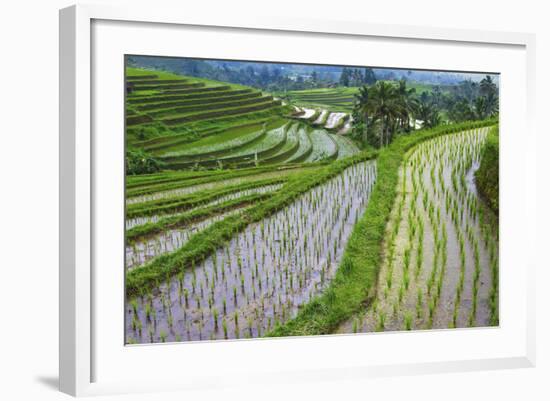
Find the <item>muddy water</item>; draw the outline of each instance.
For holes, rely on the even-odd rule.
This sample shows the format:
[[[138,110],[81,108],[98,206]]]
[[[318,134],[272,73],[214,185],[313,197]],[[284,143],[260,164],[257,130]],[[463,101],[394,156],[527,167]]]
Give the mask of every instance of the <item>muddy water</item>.
[[[330,129],[335,127],[340,120],[346,116],[346,113],[338,112],[334,112],[329,115],[326,123],[325,128],[326,128]]]
[[[323,109],[316,120],[315,119],[314,124],[321,124],[329,110]]]
[[[170,217],[208,207],[218,205],[227,201],[237,199],[246,196],[256,194],[263,194],[278,191],[284,184],[274,184],[235,192],[221,197],[204,205],[198,206],[194,208],[188,209],[180,213],[175,213],[156,215],[135,217],[126,220],[125,226],[126,230],[130,229],[134,227],[148,223],[154,223],[160,220],[161,218]]]
[[[229,243],[203,262],[163,285],[151,295],[129,301],[126,312],[126,332],[128,342],[188,341],[262,336],[277,325],[295,316],[301,306],[323,291],[334,276],[348,238],[355,223],[365,209],[376,175],[375,162],[364,162],[348,168],[340,175],[304,194],[286,208],[258,223],[252,224],[242,233],[236,235]]]
[[[474,172],[478,168],[481,147],[487,135],[487,128],[442,137],[419,145],[410,156],[406,168],[401,171],[401,182],[397,199],[388,228],[384,260],[379,277],[376,300],[360,315],[342,325],[339,332],[421,329],[437,329],[457,327],[488,326],[495,323],[491,320],[490,293],[493,284],[491,270],[498,262],[498,227],[487,228],[487,219],[490,213],[478,198],[474,180]],[[397,233],[393,242],[391,232],[395,229]],[[459,238],[463,239],[463,252]],[[401,185],[405,177],[405,188]],[[415,198],[415,185],[418,193]],[[479,261],[476,270],[476,257]]]
[[[342,128],[338,132],[338,134],[342,135],[346,135],[347,134],[351,131],[353,119],[351,116],[346,122]]]
[[[315,109],[302,108],[301,110],[305,113],[297,117],[303,119],[308,119],[312,117],[315,113]]]

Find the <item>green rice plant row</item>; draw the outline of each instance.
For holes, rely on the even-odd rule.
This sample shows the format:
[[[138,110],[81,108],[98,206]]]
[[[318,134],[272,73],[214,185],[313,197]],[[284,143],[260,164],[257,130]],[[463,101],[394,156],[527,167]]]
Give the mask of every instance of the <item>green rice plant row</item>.
[[[253,106],[245,107],[238,107],[230,108],[214,111],[204,112],[200,112],[176,118],[164,119],[163,122],[169,126],[174,125],[219,117],[245,114],[250,112],[268,109],[280,105],[281,101],[270,101]]]
[[[158,77],[158,75],[151,74],[149,75],[127,75],[126,78],[127,81],[139,81],[144,80],[157,79]]]
[[[166,161],[166,165],[171,168],[182,169],[194,167],[198,165],[205,167],[214,167],[225,166],[236,167],[253,166],[258,159],[266,158],[275,154],[285,146],[287,138],[286,132],[284,132],[284,128],[280,128],[266,133],[266,135],[259,141],[255,141],[251,144],[226,152],[224,157],[215,157],[202,160],[192,161],[181,161],[177,160],[171,161]]]
[[[177,188],[181,188],[203,184],[250,176],[277,171],[284,172],[298,168],[303,168],[303,164],[293,166],[265,166],[234,170],[210,170],[197,172],[193,171],[175,172],[170,171],[171,174],[158,175],[149,177],[147,181],[138,181],[132,186],[127,186],[127,198],[169,190]]]
[[[126,119],[126,125],[129,126],[138,125],[152,122],[153,120],[150,116],[142,114],[136,114],[138,115],[128,116]]]
[[[283,147],[280,151],[273,155],[266,157],[262,157],[259,161],[260,165],[281,163],[288,159],[296,153],[300,147],[300,143],[298,139],[297,141],[290,142],[288,146]]]
[[[149,112],[147,114],[153,118],[157,118],[174,116],[185,115],[192,112],[201,111],[225,109],[262,103],[273,101],[273,96],[264,96],[262,97],[255,97],[238,100],[231,99],[231,100],[224,102],[217,102],[172,108]]]
[[[190,89],[201,88],[205,87],[205,83],[172,83],[170,84],[161,84],[145,85],[137,84],[133,87],[137,90],[160,90],[165,93],[173,89],[177,90],[186,89]]]
[[[147,103],[143,105],[137,106],[137,109],[141,111],[158,110],[163,110],[178,107],[182,107],[196,105],[219,103],[246,99],[250,98],[259,97],[263,94],[259,91],[255,92],[250,91],[238,94],[235,95],[233,92],[228,92],[227,95],[220,96],[226,92],[223,92],[214,96],[203,96],[194,99],[176,100],[172,100],[161,102]]]
[[[301,163],[308,159],[311,154],[313,150],[313,145],[310,137],[307,131],[306,127],[300,124],[298,131],[299,143],[299,147],[295,154],[294,154],[285,161],[287,163]]]
[[[495,124],[496,120],[485,120],[438,127],[430,130],[424,130],[398,137],[393,143],[379,153],[377,165],[377,179],[365,212],[354,228],[345,250],[340,266],[328,289],[320,296],[314,299],[302,308],[295,318],[276,328],[266,335],[269,337],[312,335],[330,334],[344,321],[350,318],[371,302],[374,297],[379,268],[382,263],[382,249],[385,238],[386,228],[397,193],[399,170],[407,152],[413,147],[424,141],[438,136]],[[343,159],[341,162],[351,159]]]
[[[252,133],[236,139],[222,142],[211,146],[207,149],[201,148],[197,152],[192,152],[192,150],[170,152],[158,157],[161,159],[168,162],[175,161],[180,161],[184,158],[190,161],[209,159],[211,159],[218,155],[222,155],[228,152],[239,150],[243,148],[252,146],[257,143],[263,140],[267,134],[267,131],[261,129]]]
[[[272,185],[282,183],[286,181],[288,177],[276,177],[253,182],[247,184],[239,184],[213,190],[207,190],[193,193],[188,195],[157,199],[146,202],[127,205],[126,218],[132,218],[157,214],[166,214],[176,212],[183,211],[206,204],[221,197],[235,192],[239,192],[248,189]]]
[[[137,79],[132,80],[127,79],[127,82],[131,82],[134,86],[135,87],[139,87],[145,85],[155,85],[170,84],[183,83],[187,83],[190,81],[187,79],[143,79],[135,80]]]
[[[248,111],[241,114],[229,115],[223,115],[203,120],[196,121],[188,123],[184,123],[169,127],[174,133],[185,132],[194,132],[199,136],[203,136],[202,133],[206,130],[214,127],[217,128],[221,128],[255,122],[262,119],[268,119],[279,118],[286,115],[289,110],[289,106],[276,105],[269,108],[257,111]]]
[[[293,176],[275,195],[245,210],[237,215],[230,216],[223,220],[215,223],[201,232],[196,234],[182,247],[174,252],[159,256],[143,266],[131,270],[126,273],[126,292],[129,297],[146,293],[174,275],[193,266],[203,260],[218,248],[222,246],[236,234],[246,228],[249,224],[260,221],[289,205],[298,197],[304,193],[334,177],[352,165],[375,157],[377,153],[366,151],[354,157],[332,163],[311,171]]]
[[[148,223],[136,226],[126,231],[126,240],[130,243],[150,237],[168,230],[194,223],[194,222],[206,219],[213,216],[222,214],[229,211],[264,200],[273,195],[272,193],[263,193],[259,194],[253,194],[236,199],[229,200],[223,203],[177,215],[163,218],[153,223]]]
[[[134,146],[143,148],[150,151],[156,151],[174,146],[180,144],[192,142],[196,142],[198,138],[190,138],[188,133],[179,134],[173,133],[169,135],[165,135],[143,141],[135,142],[133,144]],[[238,124],[221,127],[213,127],[200,131],[199,137],[201,138],[218,134],[228,130],[241,129],[253,126],[257,126],[259,130],[263,124],[267,122],[267,118],[257,120]]]
[[[185,94],[174,94],[172,93],[160,95],[133,97],[129,96],[126,101],[131,104],[138,104],[160,102],[171,100],[197,99],[199,98],[216,96],[221,93],[232,93],[234,94],[250,92],[253,90],[251,89],[232,90],[230,86],[226,85],[200,88],[185,91]]]

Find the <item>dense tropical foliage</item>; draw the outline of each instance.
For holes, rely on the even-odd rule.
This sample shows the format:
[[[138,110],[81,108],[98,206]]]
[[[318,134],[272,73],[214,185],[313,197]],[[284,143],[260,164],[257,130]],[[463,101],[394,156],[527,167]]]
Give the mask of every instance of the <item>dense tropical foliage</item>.
[[[444,123],[457,123],[466,121],[487,119],[498,115],[498,87],[491,76],[489,74],[478,83],[470,80],[466,80],[457,85],[447,88],[443,91],[440,86],[435,86],[430,92],[424,91],[418,94],[416,88],[409,86],[405,78],[398,81],[378,81],[371,85],[361,86],[355,96],[355,103],[353,111],[353,123],[352,136],[356,139],[375,147],[383,147],[388,145],[398,133],[407,133],[418,128],[432,128]]]

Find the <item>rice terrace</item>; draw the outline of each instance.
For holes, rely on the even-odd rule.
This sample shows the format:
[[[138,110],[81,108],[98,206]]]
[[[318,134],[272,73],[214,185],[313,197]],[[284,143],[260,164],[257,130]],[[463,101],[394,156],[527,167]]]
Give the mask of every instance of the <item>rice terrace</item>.
[[[126,56],[125,86],[126,150],[125,252],[126,344],[479,327],[499,326],[499,165],[499,75],[378,68],[135,56]]]

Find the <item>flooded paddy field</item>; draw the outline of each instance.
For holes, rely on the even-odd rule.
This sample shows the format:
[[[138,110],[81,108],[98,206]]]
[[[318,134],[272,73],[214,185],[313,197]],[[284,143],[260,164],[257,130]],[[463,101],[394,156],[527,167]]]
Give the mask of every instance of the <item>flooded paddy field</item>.
[[[225,202],[242,198],[252,195],[256,195],[267,194],[275,192],[282,188],[283,184],[277,183],[279,184],[266,185],[239,191],[237,190],[226,195],[220,196],[216,199],[210,202],[189,209],[185,209],[181,212],[162,214],[157,214],[138,216],[126,219],[125,226],[126,230],[149,223],[155,223],[163,218],[176,216],[185,213],[221,204]]]
[[[258,222],[250,225],[200,263],[161,284],[146,295],[127,299],[126,310],[126,323],[127,343],[207,340],[237,338],[259,337],[295,316],[300,307],[319,294],[329,285],[339,266],[346,243],[357,220],[363,214],[376,178],[376,163],[368,160],[347,168],[339,175],[303,194],[285,208]],[[142,252],[136,248],[136,262],[140,261],[147,249],[144,243]],[[174,235],[166,231],[165,236]]]
[[[238,207],[229,212],[220,214],[180,227],[167,230],[158,234],[153,235],[144,240],[135,242],[126,246],[126,268],[129,269],[142,265],[153,258],[163,254],[175,251],[185,245],[193,235],[205,229],[218,221],[220,221],[227,217],[240,212],[246,207]]]
[[[480,128],[436,138],[420,144],[409,153],[400,173],[400,186],[387,229],[384,247],[384,262],[380,269],[375,299],[363,312],[343,324],[338,331],[342,333],[494,326],[498,324],[498,219],[479,199],[474,180],[474,173],[479,166],[480,154],[489,129]]]
[[[182,187],[164,191],[156,192],[150,194],[133,197],[126,199],[126,205],[135,204],[184,195],[192,194],[201,191],[219,189],[231,185],[248,184],[254,182],[277,177],[282,177],[299,171],[299,169],[288,169],[290,170],[277,171],[258,174],[248,177],[243,177],[231,178],[224,180],[195,185],[182,186]]]

